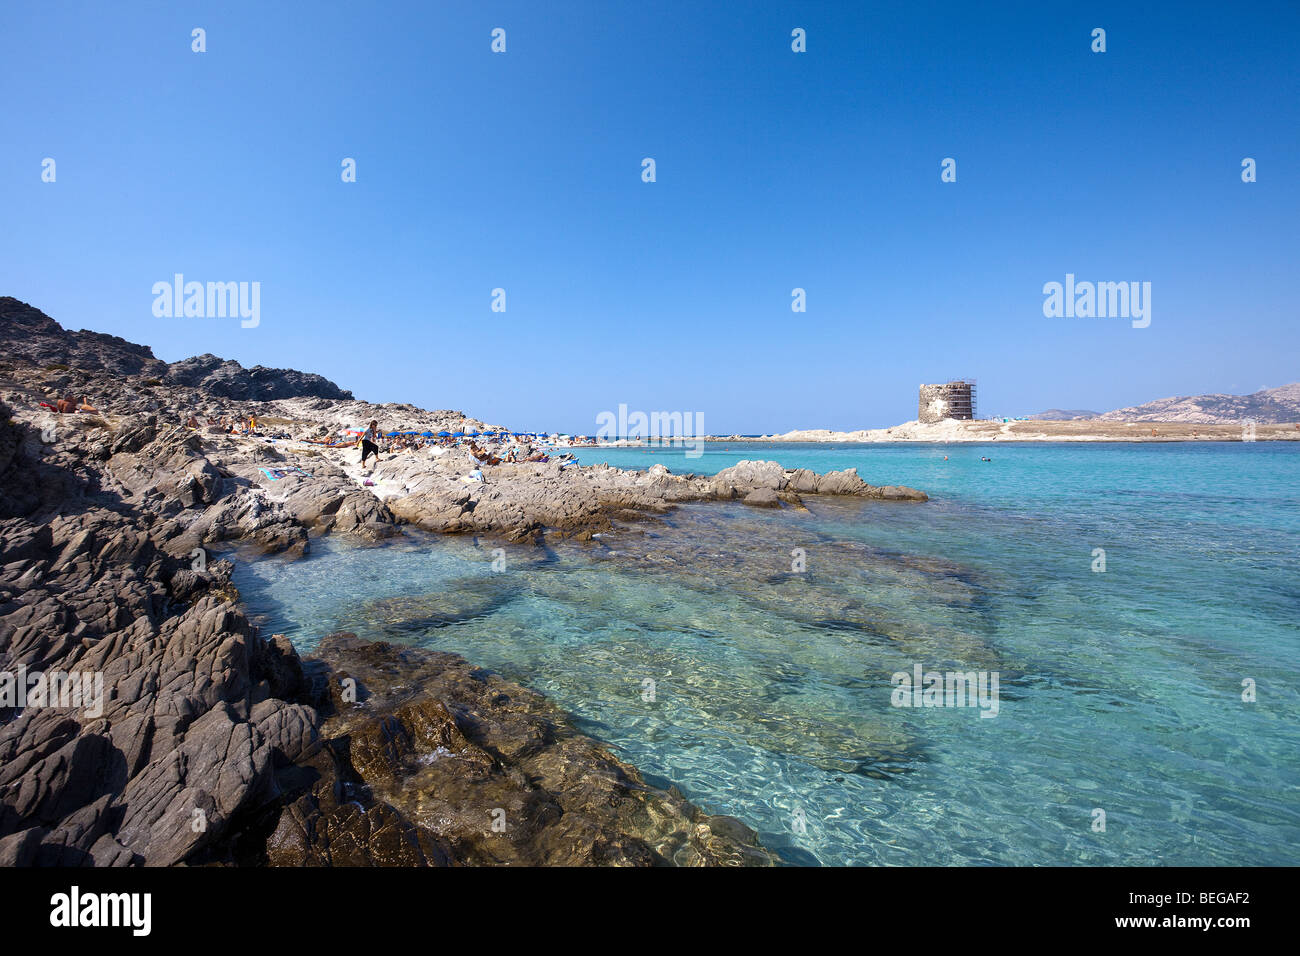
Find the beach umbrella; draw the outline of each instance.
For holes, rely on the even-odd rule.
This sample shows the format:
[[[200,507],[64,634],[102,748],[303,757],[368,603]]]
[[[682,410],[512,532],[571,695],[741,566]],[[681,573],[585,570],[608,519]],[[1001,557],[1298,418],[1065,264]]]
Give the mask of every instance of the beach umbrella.
[[[399,433],[395,431],[387,434],[385,437],[396,437]]]
[[[457,433],[451,433],[453,434],[449,437],[464,437],[465,432],[455,432]]]
[[[438,433],[438,437],[451,437],[451,432],[443,430]]]
[[[421,437],[434,437],[434,433],[430,431],[426,431],[421,433]]]

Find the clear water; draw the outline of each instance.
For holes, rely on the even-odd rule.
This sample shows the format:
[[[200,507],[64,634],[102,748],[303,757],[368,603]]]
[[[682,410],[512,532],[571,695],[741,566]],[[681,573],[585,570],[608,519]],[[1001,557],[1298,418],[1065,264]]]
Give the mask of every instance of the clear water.
[[[586,732],[603,740],[658,783],[673,782],[704,809],[744,819],[786,862],[804,864],[1295,864],[1300,861],[1299,666],[1300,444],[711,446],[702,458],[686,459],[680,449],[591,450],[584,461],[709,473],[743,458],[775,458],[788,467],[856,468],[868,482],[913,484],[933,495],[925,505],[810,498],[808,511],[758,511],[734,503],[685,506],[662,523],[642,524],[591,545],[567,544],[549,552],[466,538],[415,536],[378,548],[325,539],[305,561],[240,563],[235,582],[264,627],[289,634],[304,652],[332,629],[451,650],[555,698]],[[999,712],[990,720],[977,709],[891,707],[891,675],[919,663],[927,670],[995,670],[1000,676]],[[803,549],[806,571],[791,572],[795,548]],[[1241,700],[1247,678],[1258,688],[1254,704]],[[1106,571],[1093,572],[1096,548],[1105,549]],[[504,547],[505,571],[491,568],[496,547]]]

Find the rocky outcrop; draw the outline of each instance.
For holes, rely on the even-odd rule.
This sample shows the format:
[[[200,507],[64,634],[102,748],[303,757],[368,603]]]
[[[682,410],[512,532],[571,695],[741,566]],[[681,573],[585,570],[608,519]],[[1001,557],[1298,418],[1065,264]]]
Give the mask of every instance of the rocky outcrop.
[[[73,676],[61,696],[15,698],[12,678],[0,714],[0,862],[6,865],[175,863],[231,839],[248,817],[278,798],[273,772],[276,755],[298,756],[310,743],[313,717],[296,702],[271,696],[271,687],[285,682],[232,598],[228,562],[197,567],[167,553],[168,536],[175,527],[165,513],[202,508],[217,482],[182,442],[139,434],[141,450],[112,456],[113,470],[125,472],[126,482],[70,467],[74,452],[48,450],[31,430],[9,423],[9,409],[0,409],[0,592],[0,670],[9,675]],[[9,489],[34,489],[30,494],[11,495]]]
[[[59,323],[34,307],[8,296],[0,296],[0,325],[5,343],[5,357],[10,360],[21,358],[43,367],[59,366],[119,376],[126,375],[159,376],[165,373],[167,364],[156,358],[149,347],[130,343],[120,337],[84,330],[77,332],[63,329]]]
[[[468,469],[464,463],[412,455],[393,457],[376,467],[375,476],[387,487],[396,487],[384,501],[395,518],[427,530],[446,533],[498,533],[517,540],[552,530],[582,536],[610,530],[615,519],[635,520],[647,514],[662,514],[686,502],[738,499],[748,505],[761,507],[804,506],[800,494],[848,496],[891,501],[927,501],[926,493],[902,486],[873,486],[861,480],[855,469],[818,475],[806,470],[788,472],[774,461],[743,461],[710,477],[672,474],[660,464],[641,474],[603,466],[503,465],[490,469],[486,483],[466,483],[459,477]]]
[[[138,376],[148,381],[164,381],[187,388],[202,390],[212,396],[240,401],[266,401],[299,397],[351,400],[354,396],[318,374],[257,366],[248,370],[237,362],[208,354],[169,364],[157,359],[149,347],[130,343],[120,337],[88,331],[72,332],[36,308],[11,297],[0,297],[0,327],[4,332],[8,357],[21,358],[56,371],[65,369],[119,376]]]
[[[273,369],[259,365],[247,370],[236,361],[222,359],[209,353],[173,363],[168,368],[164,377],[167,382],[189,388],[200,389],[214,396],[240,401],[268,401],[298,397],[338,400],[353,400],[353,395],[322,376],[289,369]]]
[[[720,491],[722,497],[733,497],[725,493],[727,486],[737,490],[752,489],[774,492],[755,499],[752,490],[746,498],[746,503],[772,502],[779,503],[777,492],[859,497],[883,500],[908,501],[928,501],[928,496],[924,492],[904,486],[877,486],[866,483],[858,476],[856,468],[830,472],[820,475],[804,468],[788,472],[774,461],[741,461],[736,465],[718,472],[713,479],[716,491]]]
[[[740,487],[780,490],[789,482],[785,472],[779,464],[773,461],[757,461],[743,460],[735,465],[721,470],[714,477],[714,482]]]
[[[769,488],[756,488],[745,496],[742,500],[744,504],[754,507],[779,508],[782,502],[775,491]]]

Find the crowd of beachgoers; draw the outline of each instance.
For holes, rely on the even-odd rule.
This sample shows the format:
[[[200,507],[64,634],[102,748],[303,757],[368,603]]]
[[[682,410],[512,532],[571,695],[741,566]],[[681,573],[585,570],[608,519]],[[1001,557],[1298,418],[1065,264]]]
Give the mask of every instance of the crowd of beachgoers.
[[[367,427],[330,429],[317,426],[290,428],[280,421],[268,422],[252,413],[246,416],[224,415],[202,416],[190,414],[183,424],[190,429],[207,433],[279,444],[306,450],[316,449],[340,453],[356,450],[360,467],[356,479],[370,476],[381,459],[426,456],[435,460],[456,451],[467,453],[457,457],[465,462],[463,481],[486,481],[482,468],[517,463],[571,463],[574,457],[560,450],[569,447],[596,444],[596,439],[555,434],[472,428],[462,431],[398,430],[384,431],[377,420],[372,420]],[[265,473],[273,479],[279,476],[272,468]]]
[[[493,465],[510,462],[544,462],[549,460],[548,450],[581,445],[596,445],[594,439],[535,433],[485,431],[451,432],[381,431],[376,421],[374,438],[380,454],[427,451],[437,454],[439,450],[463,448],[485,463]],[[364,429],[347,429],[336,433],[297,439],[305,443],[335,448],[362,445],[368,432]]]
[[[255,413],[203,415],[192,410],[182,423],[191,430],[276,443],[286,442],[326,449],[355,449],[365,454],[359,463],[373,467],[382,456],[422,453],[437,457],[453,450],[464,450],[472,456],[468,478],[483,481],[481,467],[517,463],[547,463],[553,460],[565,463],[574,459],[572,455],[559,453],[562,449],[598,445],[595,437],[543,432],[515,432],[504,429],[426,430],[383,430],[375,419],[366,428],[331,428],[312,425],[292,427],[281,419],[268,421]],[[79,398],[60,398],[54,403],[40,403],[60,415],[80,413],[101,415],[101,410],[84,395]]]
[[[484,460],[500,458],[489,463],[536,461],[545,461],[548,457],[539,448],[559,448],[597,445],[596,438],[541,432],[518,432],[470,429],[463,431],[385,431],[372,419],[370,437],[383,453],[391,453],[437,449],[467,448]],[[202,418],[192,413],[184,423],[191,429],[205,428],[231,435],[298,442],[329,448],[360,447],[369,432],[366,428],[324,430],[317,428],[307,435],[295,436],[278,423],[259,422],[256,415],[241,416],[221,415]],[[91,406],[84,406],[84,411],[96,411]]]
[[[450,432],[381,431],[377,420],[372,420],[367,430],[344,430],[343,434],[328,435],[317,439],[307,439],[304,443],[342,449],[355,444],[360,450],[360,463],[364,467],[372,454],[371,472],[383,456],[423,454],[436,458],[458,449],[468,452],[470,469],[465,478],[474,481],[485,481],[482,467],[516,463],[548,463],[554,458],[563,463],[573,460],[573,455],[555,455],[556,444],[551,439],[532,434],[490,431]]]

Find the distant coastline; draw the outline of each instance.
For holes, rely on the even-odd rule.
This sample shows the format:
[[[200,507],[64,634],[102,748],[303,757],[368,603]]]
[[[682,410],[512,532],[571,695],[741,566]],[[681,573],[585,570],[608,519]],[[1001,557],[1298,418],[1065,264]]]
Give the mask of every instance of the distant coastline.
[[[756,436],[711,436],[704,440],[712,442],[827,442],[860,443],[908,442],[939,444],[997,442],[1157,442],[1300,441],[1300,423],[1255,424],[1252,432],[1245,423],[1229,424],[1198,424],[1183,422],[1076,420],[1059,421],[1041,420],[997,420],[949,421],[928,424],[912,421],[888,428],[845,431],[822,429],[794,430],[780,434]]]

